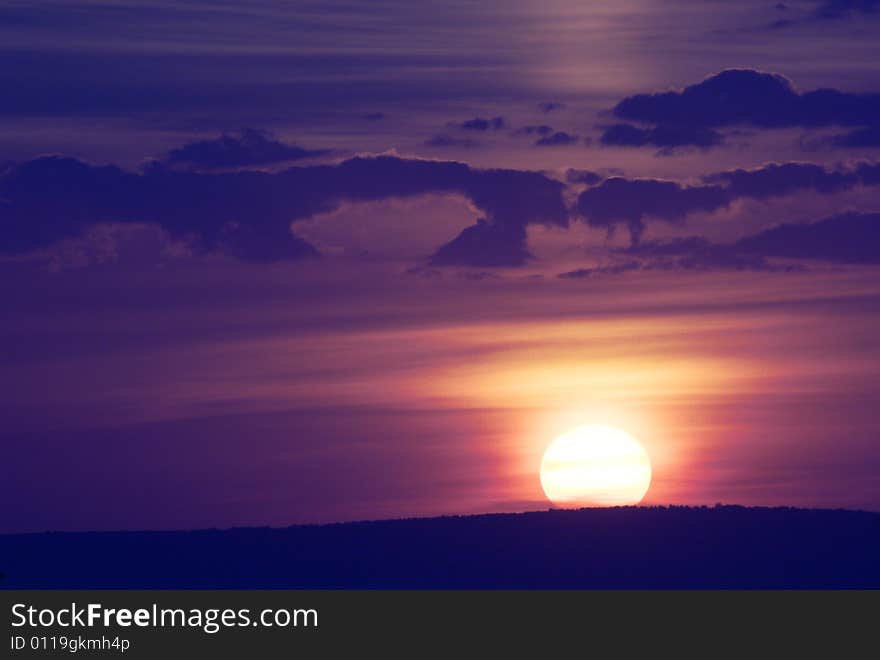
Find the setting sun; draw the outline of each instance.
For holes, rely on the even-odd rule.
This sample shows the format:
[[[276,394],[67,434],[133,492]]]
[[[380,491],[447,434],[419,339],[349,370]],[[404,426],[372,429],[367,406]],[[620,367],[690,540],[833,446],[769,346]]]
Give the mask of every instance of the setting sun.
[[[650,485],[652,472],[649,457],[639,442],[625,432],[609,426],[592,425],[575,428],[555,439],[544,452],[540,472],[542,488],[550,501],[561,506],[617,506],[638,504],[645,495]]]

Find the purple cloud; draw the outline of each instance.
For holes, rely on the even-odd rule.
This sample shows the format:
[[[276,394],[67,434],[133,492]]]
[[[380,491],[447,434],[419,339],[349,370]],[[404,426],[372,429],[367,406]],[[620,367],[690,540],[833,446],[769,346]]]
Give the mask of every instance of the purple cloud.
[[[840,19],[849,17],[855,14],[870,15],[880,13],[880,0],[825,0],[815,9],[812,15],[818,19]]]
[[[880,123],[878,125],[860,128],[835,137],[831,141],[831,145],[835,147],[846,148],[875,148],[880,147]]]
[[[449,125],[463,130],[482,132],[500,130],[506,126],[506,122],[503,117],[497,116],[492,118],[486,118],[478,117],[459,123],[452,123]]]
[[[671,223],[683,221],[686,216],[697,211],[711,212],[728,206],[733,201],[740,198],[765,199],[785,196],[801,190],[809,190],[822,194],[830,194],[848,190],[858,185],[872,186],[880,184],[880,164],[864,163],[852,168],[829,170],[819,165],[803,163],[768,164],[752,170],[739,169],[711,174],[703,177],[703,185],[686,186],[676,182],[653,179],[628,179],[617,177],[607,179],[602,184],[584,191],[578,197],[576,211],[592,225],[613,230],[619,223],[627,226],[635,243],[639,240],[648,217]]]
[[[460,138],[451,136],[448,134],[439,134],[430,138],[424,142],[424,146],[433,147],[445,148],[449,147],[472,148],[479,146],[480,142],[470,138]]]
[[[292,221],[335,209],[343,201],[358,202],[442,192],[461,193],[483,212],[485,218],[461,239],[463,246],[488,232],[496,241],[485,243],[485,251],[441,249],[437,262],[482,266],[523,262],[523,245],[526,225],[536,223],[568,226],[568,213],[563,198],[564,184],[536,172],[509,170],[478,170],[457,162],[410,160],[383,156],[354,158],[335,165],[295,167],[276,173],[249,171],[221,173],[179,172],[157,165],[138,175],[113,166],[94,166],[73,159],[56,157],[42,158],[9,167],[0,176],[0,221],[4,230],[0,240],[0,253],[19,253],[31,251],[80,234],[94,224],[135,222],[157,224],[172,236],[192,239],[201,249],[221,252],[246,260],[273,261],[314,256],[318,251],[289,230]]]
[[[769,263],[768,259],[818,260],[835,263],[866,264],[880,264],[880,213],[843,213],[810,223],[785,223],[743,238],[731,244],[712,243],[705,238],[696,236],[660,241],[645,242],[619,251],[629,257],[638,257],[645,260],[636,264],[641,269],[673,268],[696,269],[773,270],[789,270],[794,266]]]
[[[522,127],[516,131],[516,134],[523,135],[535,135],[546,136],[552,134],[553,130],[552,126],[546,125],[528,125]]]
[[[164,161],[170,165],[179,165],[190,166],[197,169],[221,169],[265,165],[319,156],[327,154],[329,150],[312,150],[279,141],[266,131],[245,128],[237,133],[226,133],[214,139],[193,142],[170,151]]]
[[[561,109],[565,107],[563,103],[559,102],[547,101],[549,102],[543,102],[538,104],[538,107],[543,113],[547,114]]]
[[[723,142],[723,136],[715,130],[697,126],[669,125],[664,125],[648,128],[640,128],[634,125],[621,123],[606,127],[600,139],[601,143],[608,146],[638,147],[647,146],[653,146],[668,149],[690,146],[707,148],[719,145]]]
[[[729,204],[729,196],[722,186],[684,186],[675,182],[650,179],[630,180],[618,177],[606,179],[601,185],[586,190],[579,195],[576,209],[591,225],[611,229],[622,223],[627,225],[634,243],[638,242],[644,229],[644,219],[647,215],[669,222],[681,221],[686,215],[695,211],[713,211]]]
[[[819,89],[803,93],[796,91],[789,80],[780,75],[745,69],[732,69],[723,71],[701,82],[678,91],[634,95],[621,100],[613,109],[613,114],[622,119],[645,122],[657,125],[683,125],[693,128],[711,128],[735,125],[749,125],[766,128],[799,126],[812,127],[836,125],[858,126],[876,124],[880,110],[880,93],[849,93],[831,89]]]
[[[560,146],[568,146],[576,144],[580,140],[579,136],[570,134],[565,132],[559,131],[541,138],[535,142],[535,146],[547,147]]]

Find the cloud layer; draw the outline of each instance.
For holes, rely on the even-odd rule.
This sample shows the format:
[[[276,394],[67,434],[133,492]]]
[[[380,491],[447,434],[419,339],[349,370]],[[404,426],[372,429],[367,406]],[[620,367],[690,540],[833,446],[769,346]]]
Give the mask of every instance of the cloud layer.
[[[462,130],[482,132],[490,131],[496,131],[506,127],[506,121],[500,116],[489,118],[478,117],[458,123],[451,123],[450,126],[458,128]]]
[[[689,146],[707,148],[721,144],[723,140],[723,136],[715,130],[701,127],[666,125],[649,128],[640,128],[634,125],[621,123],[605,127],[600,139],[602,145],[631,147],[654,146],[666,149]]]
[[[770,164],[752,170],[740,169],[721,172],[705,176],[701,185],[690,185],[655,179],[627,179],[614,176],[578,195],[576,210],[591,225],[612,230],[620,225],[627,226],[635,244],[639,241],[648,218],[673,223],[682,221],[687,215],[697,212],[712,212],[728,206],[738,198],[765,199],[785,196],[800,191],[811,191],[822,194],[831,194],[851,189],[858,185],[873,186],[880,184],[880,165],[873,163],[863,163],[853,167],[831,170],[818,165],[805,163]]]
[[[540,138],[535,142],[535,146],[544,147],[569,146],[577,144],[580,140],[579,136],[570,134],[563,131],[558,131]]]
[[[573,218],[610,232],[621,226],[629,231],[633,245],[638,245],[648,222],[680,223],[693,213],[714,213],[740,199],[766,200],[808,191],[825,196],[880,183],[880,164],[867,162],[835,169],[808,163],[791,162],[713,173],[692,184],[649,178],[603,177],[588,170],[568,170],[565,183],[540,172],[505,169],[477,169],[458,162],[405,159],[391,156],[357,157],[336,164],[293,167],[277,172],[249,171],[182,171],[155,163],[139,174],[111,166],[95,166],[70,158],[46,157],[7,166],[0,174],[0,220],[3,228],[0,253],[22,254],[82,235],[88,228],[101,224],[137,223],[158,225],[175,240],[184,240],[198,250],[219,252],[245,260],[276,261],[317,256],[317,249],[290,230],[292,222],[334,210],[344,202],[364,202],[437,193],[459,194],[469,200],[480,214],[476,223],[436,249],[429,261],[433,266],[517,267],[531,259],[526,244],[528,225],[567,227]],[[587,184],[572,202],[566,202],[570,184]]]
[[[785,223],[743,238],[733,243],[715,243],[699,236],[645,242],[617,251],[624,259],[609,264],[563,272],[557,276],[562,279],[583,279],[606,275],[615,275],[632,271],[685,270],[789,271],[802,269],[801,260],[846,264],[880,264],[880,214],[844,213],[811,223]]]
[[[57,241],[78,236],[88,227],[100,223],[151,223],[159,225],[173,236],[191,239],[202,249],[226,253],[246,260],[273,261],[314,256],[318,251],[290,231],[291,222],[334,209],[339,203],[377,200],[441,192],[458,193],[468,198],[485,215],[481,221],[437,252],[436,262],[472,265],[520,265],[525,259],[525,226],[533,222],[567,226],[569,216],[562,197],[565,185],[540,173],[510,170],[478,170],[457,162],[414,160],[385,156],[354,158],[335,165],[295,167],[276,173],[249,171],[218,173],[177,171],[157,165],[138,175],[112,166],[94,166],[70,158],[46,157],[10,166],[0,176],[0,221],[3,227],[0,253],[21,253],[44,247]]]
[[[826,88],[803,93],[796,91],[789,80],[780,75],[745,69],[732,69],[723,71],[697,84],[689,86],[680,91],[636,95],[625,98],[614,107],[613,114],[623,119],[660,124],[686,124],[703,127],[721,127],[741,124],[764,127],[851,125],[869,125],[877,122],[880,109],[880,94],[854,94]]]
[[[702,237],[695,237],[649,242],[622,250],[626,255],[647,258],[652,265],[670,263],[687,268],[732,268],[769,269],[768,258],[803,260],[819,260],[837,263],[868,264],[880,264],[880,213],[843,213],[810,223],[785,223],[743,238],[731,244],[713,243]]]
[[[237,133],[226,133],[215,139],[193,142],[170,151],[164,161],[171,166],[188,166],[198,169],[221,169],[265,165],[298,160],[325,155],[330,152],[326,150],[312,150],[279,141],[268,132],[252,129],[244,129]]]

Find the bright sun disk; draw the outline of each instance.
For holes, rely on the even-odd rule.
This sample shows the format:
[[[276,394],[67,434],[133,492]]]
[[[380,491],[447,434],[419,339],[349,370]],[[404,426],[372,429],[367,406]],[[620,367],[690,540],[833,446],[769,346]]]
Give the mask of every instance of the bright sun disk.
[[[540,472],[541,485],[546,495],[554,504],[565,507],[621,506],[637,504],[643,499],[650,485],[652,473],[650,459],[641,444],[629,434],[613,427],[600,425],[590,425],[575,428],[556,438],[544,452]]]

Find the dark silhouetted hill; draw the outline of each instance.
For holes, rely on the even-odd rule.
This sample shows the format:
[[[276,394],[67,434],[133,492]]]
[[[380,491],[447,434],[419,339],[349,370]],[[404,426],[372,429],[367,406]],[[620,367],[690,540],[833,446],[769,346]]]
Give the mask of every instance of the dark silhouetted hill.
[[[718,506],[714,507],[648,507],[572,510],[365,522],[282,528],[247,528],[182,532],[113,532],[0,535],[0,583],[5,588],[851,588],[880,587],[880,512]]]

